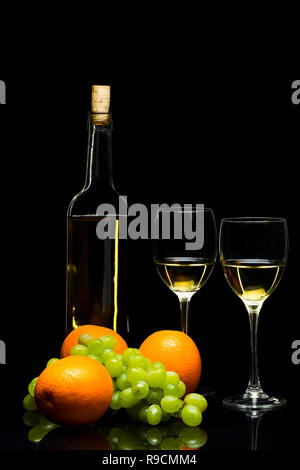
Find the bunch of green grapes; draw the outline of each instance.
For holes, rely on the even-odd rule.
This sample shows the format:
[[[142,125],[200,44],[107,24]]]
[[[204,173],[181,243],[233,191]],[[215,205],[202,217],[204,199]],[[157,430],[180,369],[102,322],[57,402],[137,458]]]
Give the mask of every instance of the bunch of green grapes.
[[[110,406],[111,410],[125,409],[132,420],[139,421],[154,426],[167,421],[174,416],[182,419],[183,423],[191,427],[199,426],[202,421],[202,413],[207,409],[207,401],[202,395],[195,393],[186,394],[186,387],[176,372],[165,370],[165,366],[160,362],[153,363],[136,348],[128,348],[121,354],[115,353],[116,339],[112,336],[106,335],[98,339],[94,338],[87,334],[83,334],[78,339],[78,344],[71,349],[71,355],[77,355],[90,357],[104,365],[112,378],[114,390]],[[32,411],[37,408],[34,397],[34,389],[37,378],[31,381],[28,388],[29,394],[24,399],[23,404],[26,409]],[[47,366],[59,359],[53,358],[48,361]]]
[[[155,426],[168,420],[173,416],[180,417],[187,426],[198,426],[202,420],[202,414],[207,406],[207,401],[203,396],[195,393],[189,394],[183,398],[186,392],[186,387],[176,372],[166,371],[164,365],[160,362],[153,363],[136,348],[127,348],[122,354],[118,354],[113,350],[116,344],[115,338],[107,334],[100,339],[95,339],[85,333],[79,337],[78,342],[71,350],[71,355],[85,355],[98,361],[106,367],[113,380],[114,390],[110,408],[114,410],[125,409],[131,419],[136,420]]]

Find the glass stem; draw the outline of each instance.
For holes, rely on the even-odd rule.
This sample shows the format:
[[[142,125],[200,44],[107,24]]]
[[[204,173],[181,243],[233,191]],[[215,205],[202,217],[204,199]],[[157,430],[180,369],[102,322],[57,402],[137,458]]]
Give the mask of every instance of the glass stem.
[[[252,398],[258,398],[259,394],[263,393],[260,382],[258,370],[257,351],[257,331],[260,309],[261,311],[262,303],[257,305],[247,305],[248,315],[249,313],[250,331],[250,340],[251,366],[251,370],[250,377],[247,389],[245,395],[249,396]]]
[[[184,333],[188,334],[188,317],[190,302],[190,297],[181,297],[180,295],[179,299],[180,303],[181,317],[181,329]]]

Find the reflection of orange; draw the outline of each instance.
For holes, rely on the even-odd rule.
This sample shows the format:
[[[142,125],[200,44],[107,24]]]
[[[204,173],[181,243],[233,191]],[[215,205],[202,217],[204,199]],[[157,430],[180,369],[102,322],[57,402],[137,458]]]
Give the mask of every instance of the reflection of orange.
[[[116,353],[123,353],[124,350],[127,349],[127,345],[125,341],[118,333],[111,329],[106,327],[95,325],[87,324],[89,325],[83,325],[71,331],[65,339],[62,345],[60,353],[60,357],[62,358],[70,355],[70,351],[74,345],[78,344],[78,340],[79,336],[83,334],[87,334],[95,338],[100,338],[105,335],[111,335],[115,337],[116,341],[116,345],[114,349]]]
[[[91,426],[86,426],[82,427],[70,428],[64,427],[60,427],[48,433],[44,439],[40,443],[39,450],[110,450],[112,449],[110,444],[106,437],[99,431]]]
[[[147,337],[140,347],[140,350],[145,357],[150,359],[152,362],[159,361],[165,365],[166,370],[177,372],[181,379],[186,384],[186,393],[191,393],[197,388],[201,374],[201,359],[199,351],[193,340],[187,335],[181,331],[167,330],[160,330]]]
[[[105,367],[97,361],[88,357],[80,356],[68,356],[50,365],[42,372],[37,381],[35,388],[35,398],[39,409],[43,415],[51,421],[58,424],[75,425],[89,424],[98,420],[105,412],[108,408],[110,404],[113,392],[113,385],[111,377]]]

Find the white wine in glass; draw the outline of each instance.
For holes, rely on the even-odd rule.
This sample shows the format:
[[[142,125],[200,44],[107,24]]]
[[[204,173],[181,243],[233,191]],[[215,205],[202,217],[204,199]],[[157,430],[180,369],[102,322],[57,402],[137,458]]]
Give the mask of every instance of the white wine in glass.
[[[203,243],[201,247],[194,249],[187,243],[191,240],[184,229],[182,232],[181,237],[175,236],[169,238],[161,237],[153,240],[153,252],[155,264],[161,278],[171,291],[175,293],[179,299],[181,315],[181,330],[188,335],[188,327],[189,321],[188,317],[191,298],[207,281],[212,271],[216,260],[217,252],[217,233],[214,215],[212,210],[208,208],[199,209],[185,208],[172,210],[170,209],[160,209],[155,217],[159,220],[160,214],[166,216],[170,219],[172,213],[175,220],[183,220],[183,224],[187,220],[197,226],[199,231],[200,224],[197,225],[197,221],[202,220],[201,226],[203,231]]]
[[[271,295],[278,285],[283,273],[285,266],[284,262],[260,259],[243,259],[239,260],[231,260],[223,261],[222,264],[225,275],[228,282],[233,291],[245,302],[256,302],[259,304]]]
[[[288,233],[286,220],[281,218],[257,218],[228,218],[222,220],[220,230],[220,260],[227,282],[236,295],[243,301],[249,315],[250,329],[251,370],[247,389],[244,393],[223,399],[223,404],[227,407],[244,410],[257,411],[262,411],[280,407],[286,405],[286,399],[268,396],[262,389],[258,371],[257,352],[257,329],[260,312],[264,302],[274,291],[280,282],[286,265],[288,253]]]
[[[205,283],[213,270],[214,264],[211,260],[189,257],[180,257],[176,258],[166,258],[156,261],[156,266],[162,279],[169,288],[178,295],[183,294],[190,294],[191,295],[198,291]]]

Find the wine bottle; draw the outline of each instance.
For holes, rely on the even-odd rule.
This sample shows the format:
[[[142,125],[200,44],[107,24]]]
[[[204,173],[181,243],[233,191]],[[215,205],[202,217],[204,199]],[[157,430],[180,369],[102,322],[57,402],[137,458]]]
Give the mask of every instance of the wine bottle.
[[[97,234],[97,225],[103,217],[96,212],[100,204],[107,203],[113,205],[117,212],[119,205],[119,195],[114,187],[112,173],[112,116],[110,110],[110,86],[96,86],[92,86],[92,106],[89,115],[89,124],[88,149],[85,184],[82,190],[72,199],[67,212],[67,262],[66,285],[66,333],[70,332],[74,328],[84,324],[93,324],[109,327],[123,335],[127,322],[126,318],[127,264],[127,253],[126,240],[119,239],[118,224],[118,215],[116,215],[114,238],[100,239]]]

